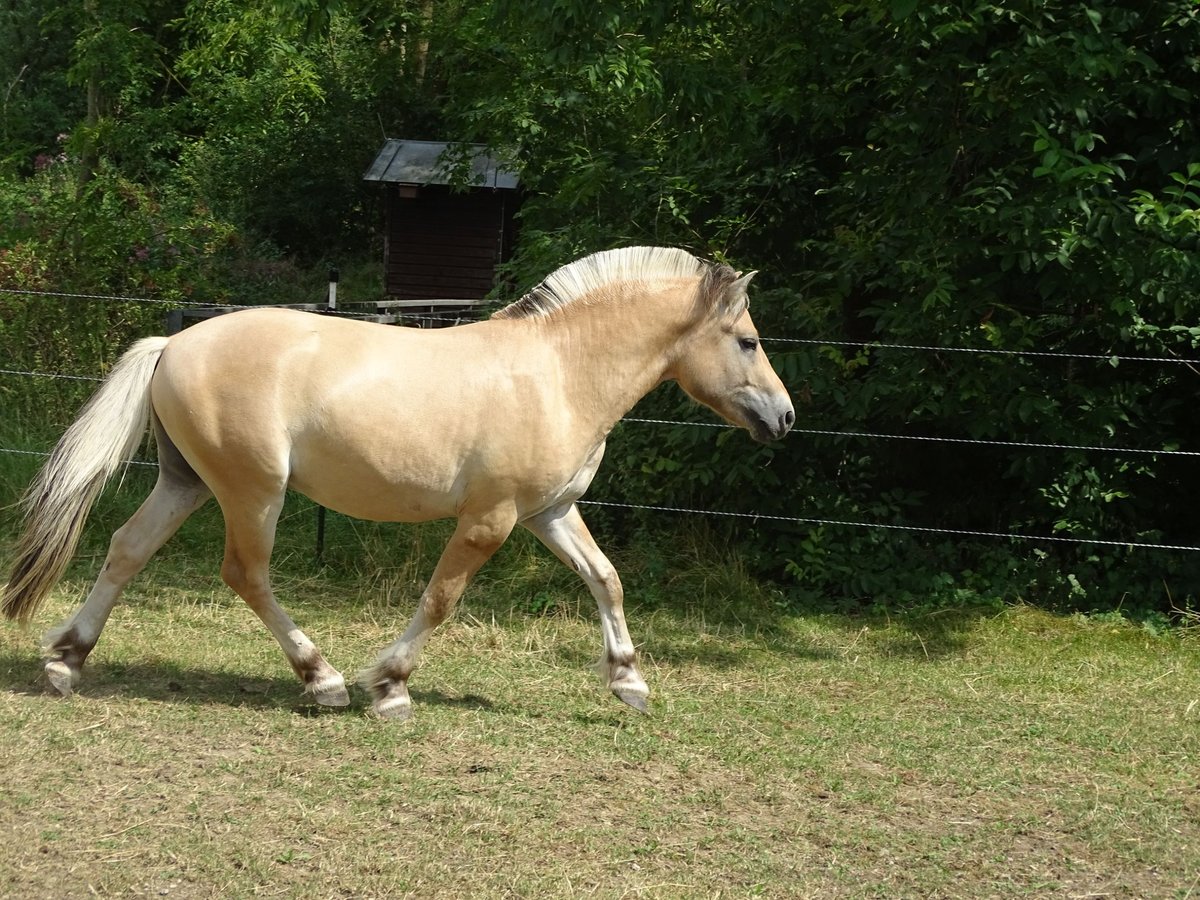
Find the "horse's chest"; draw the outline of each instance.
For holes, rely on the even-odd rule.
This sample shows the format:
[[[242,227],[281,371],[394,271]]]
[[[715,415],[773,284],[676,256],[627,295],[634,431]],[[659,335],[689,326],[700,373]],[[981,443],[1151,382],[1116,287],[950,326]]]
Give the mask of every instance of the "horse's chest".
[[[601,442],[576,459],[569,466],[549,467],[550,472],[535,485],[531,484],[522,511],[523,516],[532,515],[551,507],[573,502],[583,495],[589,487],[603,458],[605,443]]]

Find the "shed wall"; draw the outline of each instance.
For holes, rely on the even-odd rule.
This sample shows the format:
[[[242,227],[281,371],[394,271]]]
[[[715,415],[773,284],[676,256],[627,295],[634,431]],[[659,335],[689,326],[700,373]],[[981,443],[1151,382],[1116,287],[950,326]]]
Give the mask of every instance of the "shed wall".
[[[477,190],[454,194],[447,188],[426,185],[409,197],[395,185],[388,185],[387,227],[385,253],[385,288],[388,295],[404,300],[447,299],[479,300],[487,295],[495,283],[497,266],[504,257],[511,230],[514,196],[512,191]]]

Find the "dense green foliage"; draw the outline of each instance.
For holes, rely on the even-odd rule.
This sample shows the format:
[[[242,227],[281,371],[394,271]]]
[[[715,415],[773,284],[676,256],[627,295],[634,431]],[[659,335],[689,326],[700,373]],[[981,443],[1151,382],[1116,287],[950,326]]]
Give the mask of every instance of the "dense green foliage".
[[[795,394],[801,428],[1141,449],[1200,449],[1200,425],[1193,413],[1194,365],[1143,363],[1114,357],[1200,358],[1200,260],[1200,9],[1193,0],[914,3],[614,0],[257,3],[87,0],[71,8],[24,0],[0,15],[20,41],[0,41],[0,285],[134,291],[168,297],[275,299],[288,271],[370,251],[378,214],[359,179],[382,135],[485,141],[521,172],[528,190],[510,280],[523,286],[578,254],[626,243],[671,243],[761,271],[753,304],[765,337],[829,340],[829,344],[768,343],[777,367]],[[627,424],[617,431],[595,497],[795,517],[1171,544],[1200,544],[1192,500],[1200,488],[1193,458],[797,434],[778,447],[753,448],[734,432]],[[1195,603],[1200,577],[1197,554],[765,521],[733,524],[751,563],[794,595],[881,602],[951,602],[958,590],[981,590],[1053,604],[1167,608]],[[57,363],[84,340],[111,344],[78,360],[107,359],[129,330],[110,321],[133,314],[110,308],[67,324],[0,297],[4,341],[35,362]],[[879,349],[872,342],[1103,356],[1093,359]],[[675,390],[649,398],[645,412],[701,420]],[[615,527],[661,529],[675,520],[599,512]]]

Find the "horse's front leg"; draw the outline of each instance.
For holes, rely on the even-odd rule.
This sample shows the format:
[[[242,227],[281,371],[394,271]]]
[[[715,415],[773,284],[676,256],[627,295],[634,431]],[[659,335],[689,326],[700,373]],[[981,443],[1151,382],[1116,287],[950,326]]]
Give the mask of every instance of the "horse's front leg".
[[[623,616],[623,589],[616,570],[594,541],[575,504],[570,504],[552,508],[522,523],[564,562],[580,575],[593,595],[599,608],[604,648],[600,664],[601,672],[609,688],[617,698],[643,713],[648,712],[649,689],[636,666],[635,651]]]
[[[359,681],[372,695],[374,712],[383,718],[406,719],[411,715],[411,702],[407,685],[410,675],[416,667],[421,650],[435,628],[449,617],[471,578],[506,540],[515,524],[515,515],[509,510],[492,510],[483,515],[463,514],[453,535],[443,552],[419,603],[413,619],[403,635],[381,652],[375,664],[360,674]]]

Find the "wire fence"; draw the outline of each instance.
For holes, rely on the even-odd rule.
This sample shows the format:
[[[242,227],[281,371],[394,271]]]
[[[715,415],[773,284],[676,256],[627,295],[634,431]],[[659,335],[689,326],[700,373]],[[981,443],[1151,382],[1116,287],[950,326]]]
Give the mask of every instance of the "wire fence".
[[[1165,456],[1200,457],[1200,451],[1194,451],[1165,448],[1139,448],[1112,446],[947,437],[927,435],[855,431],[793,427],[791,433],[847,438],[878,440],[891,440],[1033,449],[1063,450]],[[718,422],[703,422],[627,416],[621,420],[626,423],[682,427],[689,427],[736,430],[737,426]],[[92,382],[98,383],[104,379],[98,376],[93,376],[8,369],[0,369],[0,375]]]
[[[678,506],[583,500],[582,505],[743,520],[857,528],[990,539],[1190,552],[1200,552],[1200,546],[1071,536],[970,530],[826,518],[739,512]],[[1116,363],[1178,364],[1200,366],[1200,359],[1130,355],[1081,353],[875,342],[862,342],[763,336],[761,341],[772,344],[847,347],[863,350],[892,350],[927,353],[957,353]],[[1092,452],[1119,454],[1185,457],[1200,457],[1200,451],[989,439],[795,427],[792,433],[856,440],[912,441],[957,445],[1003,447],[1012,449]],[[258,308],[248,304],[182,302],[164,299],[103,294],[45,291],[0,287],[0,295],[153,304],[176,309],[228,310]],[[736,428],[730,424],[627,416],[622,422],[655,427]],[[100,376],[0,368],[0,376],[69,380],[80,382],[101,382]],[[463,314],[452,312],[388,312],[395,319],[427,322],[433,320],[459,321]],[[376,319],[378,314],[342,308],[326,312],[347,318]],[[47,458],[49,452],[0,447],[0,453]],[[156,466],[152,461],[130,460],[131,465]]]
[[[1128,362],[1200,366],[1200,358],[1158,357],[1133,354],[1104,354],[987,347],[965,347],[862,341],[764,336],[760,339],[765,343],[841,347],[863,350],[893,350],[1060,359],[1117,363]],[[0,286],[0,294],[15,296],[110,301],[150,304],[178,308],[233,310],[259,308],[256,304],[234,304],[223,302],[189,301],[92,293],[62,292],[4,287]],[[432,311],[417,313],[393,313],[397,318],[413,320],[457,320],[462,318],[461,313]],[[329,314],[352,318],[373,318],[378,314],[344,309],[330,309]]]

